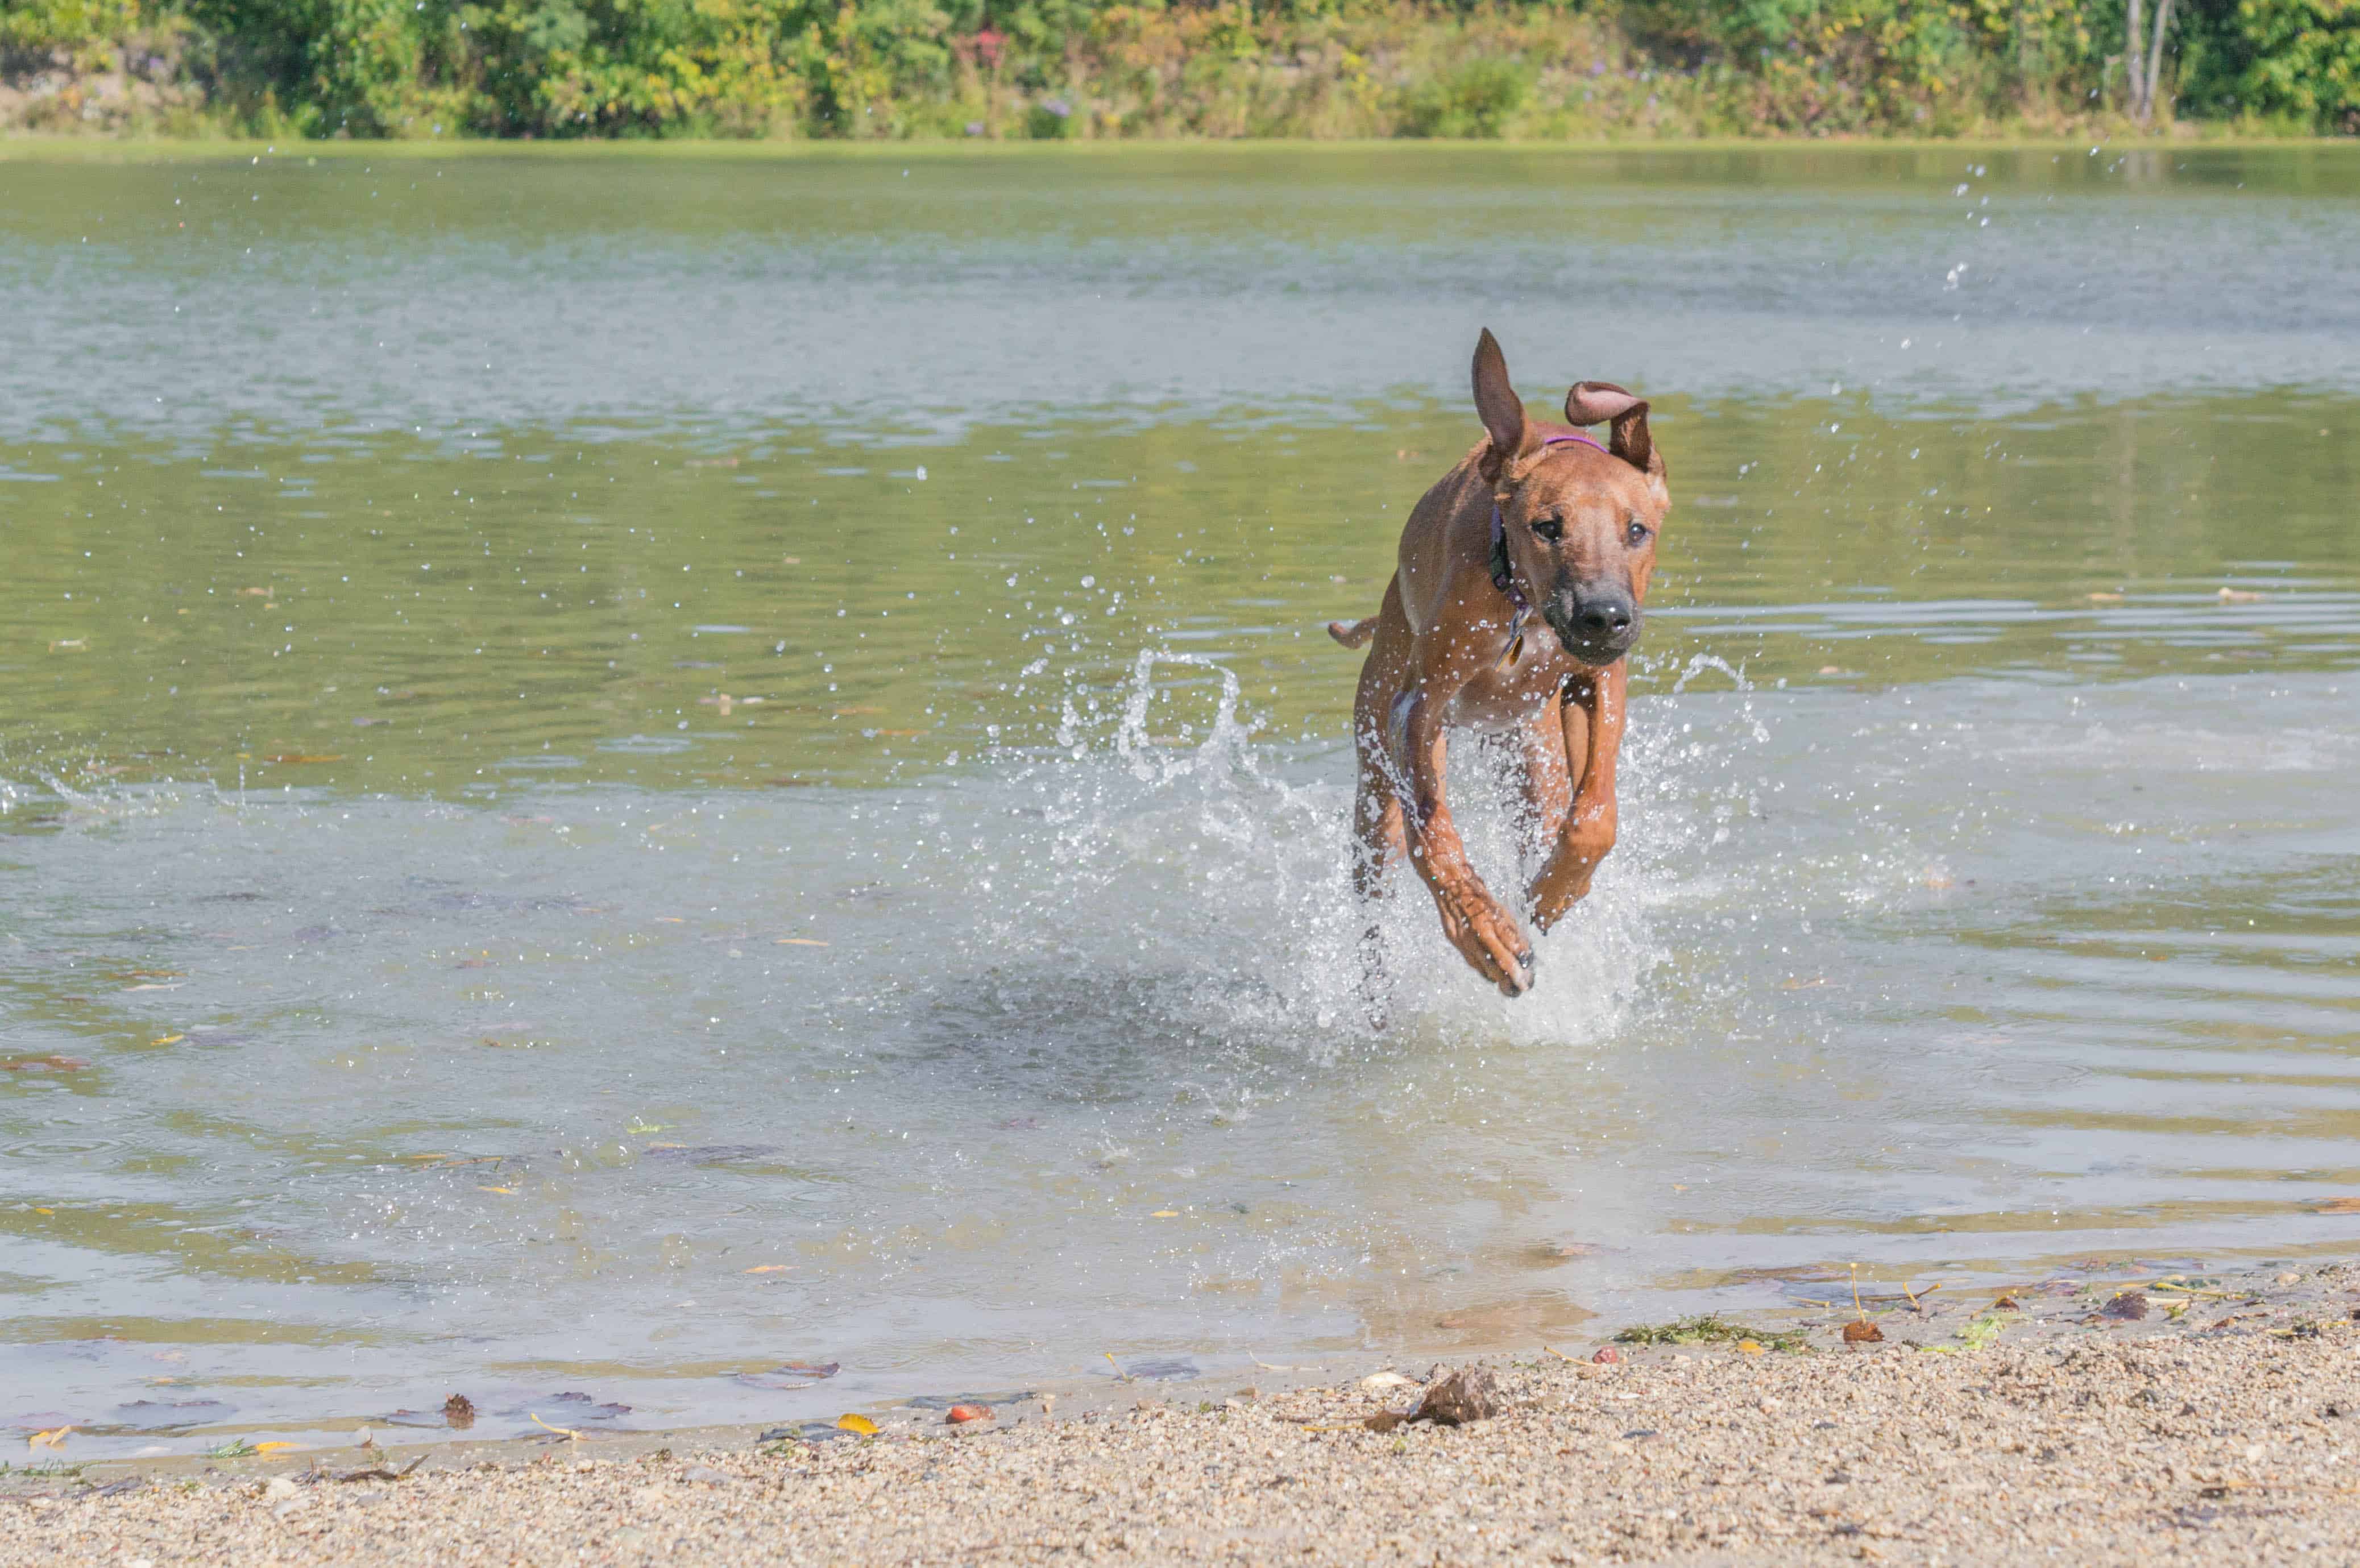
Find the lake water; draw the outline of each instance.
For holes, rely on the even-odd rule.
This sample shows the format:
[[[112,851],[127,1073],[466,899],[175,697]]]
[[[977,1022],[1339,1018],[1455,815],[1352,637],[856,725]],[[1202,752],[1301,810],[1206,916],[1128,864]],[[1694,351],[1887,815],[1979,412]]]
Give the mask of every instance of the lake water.
[[[1438,148],[808,155],[452,151],[0,159],[0,1423],[78,1426],[65,1457],[324,1434],[469,1394],[477,1432],[798,1419],[892,1399],[1138,1372],[1251,1381],[1256,1363],[1532,1344],[1709,1305],[1755,1312],[1843,1291],[1852,1262],[1885,1289],[2351,1251],[2360,1166],[2360,149],[1543,151]],[[1536,404],[1590,376],[1650,396],[1677,501],[1634,688],[1620,849],[1513,1004],[1463,969],[1421,895],[1394,901],[1394,1025],[1361,1026],[1344,843],[1355,660],[1317,627],[1375,606],[1406,507],[1475,439],[1464,367],[1486,323]],[[1502,814],[1470,804],[1480,865],[1520,853]]]

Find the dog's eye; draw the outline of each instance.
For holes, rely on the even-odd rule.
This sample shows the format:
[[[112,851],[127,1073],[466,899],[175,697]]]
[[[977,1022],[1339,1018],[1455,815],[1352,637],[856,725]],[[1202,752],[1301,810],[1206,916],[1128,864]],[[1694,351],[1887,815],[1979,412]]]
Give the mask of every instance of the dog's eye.
[[[1650,531],[1645,525],[1633,517],[1626,526],[1626,538],[1631,548],[1637,548],[1644,544],[1648,538]]]
[[[1543,540],[1557,541],[1562,537],[1563,528],[1561,520],[1554,517],[1545,517],[1534,521],[1531,526],[1534,533]]]

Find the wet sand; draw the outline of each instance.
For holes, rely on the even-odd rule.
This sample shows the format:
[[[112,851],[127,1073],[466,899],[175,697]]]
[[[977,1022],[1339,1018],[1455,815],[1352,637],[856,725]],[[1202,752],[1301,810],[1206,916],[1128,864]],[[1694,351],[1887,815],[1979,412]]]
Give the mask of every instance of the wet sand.
[[[1502,1563],[1674,1561],[1714,1563],[2265,1563],[2360,1560],[2360,1269],[2333,1265],[2150,1282],[2132,1299],[2120,1282],[2017,1291],[2014,1306],[1932,1296],[1874,1316],[1881,1341],[1846,1344],[1851,1310],[1760,1324],[1786,1339],[1553,1347],[1489,1359],[1510,1407],[1466,1427],[1369,1427],[1366,1417],[1414,1407],[1430,1366],[1371,1370],[1339,1382],[1176,1402],[1143,1384],[998,1409],[992,1421],[952,1428],[939,1410],[879,1411],[877,1435],[761,1441],[746,1430],[303,1454],[276,1463],[149,1462],[0,1478],[0,1563],[978,1563],[1065,1561]]]

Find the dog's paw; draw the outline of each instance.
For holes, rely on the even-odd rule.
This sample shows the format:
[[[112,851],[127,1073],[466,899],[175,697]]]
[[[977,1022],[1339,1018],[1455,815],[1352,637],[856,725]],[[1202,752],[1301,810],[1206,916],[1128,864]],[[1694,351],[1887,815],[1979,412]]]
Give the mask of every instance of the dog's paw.
[[[1532,987],[1532,949],[1511,914],[1488,898],[1478,900],[1440,900],[1445,934],[1470,965],[1511,998],[1520,996]]]

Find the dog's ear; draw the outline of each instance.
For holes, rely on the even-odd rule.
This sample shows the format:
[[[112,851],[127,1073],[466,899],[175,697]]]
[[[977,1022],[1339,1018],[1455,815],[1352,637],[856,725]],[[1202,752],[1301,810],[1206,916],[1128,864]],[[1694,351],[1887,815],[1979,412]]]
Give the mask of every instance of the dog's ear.
[[[1660,477],[1666,473],[1663,460],[1653,445],[1647,421],[1649,404],[1620,387],[1601,382],[1582,382],[1571,387],[1564,405],[1568,422],[1579,427],[1611,421],[1610,451],[1643,472]]]
[[[1513,387],[1502,352],[1491,331],[1482,330],[1472,360],[1472,384],[1474,402],[1491,443],[1492,456],[1485,465],[1488,475],[1494,478],[1500,463],[1521,455],[1530,437],[1524,404]]]

